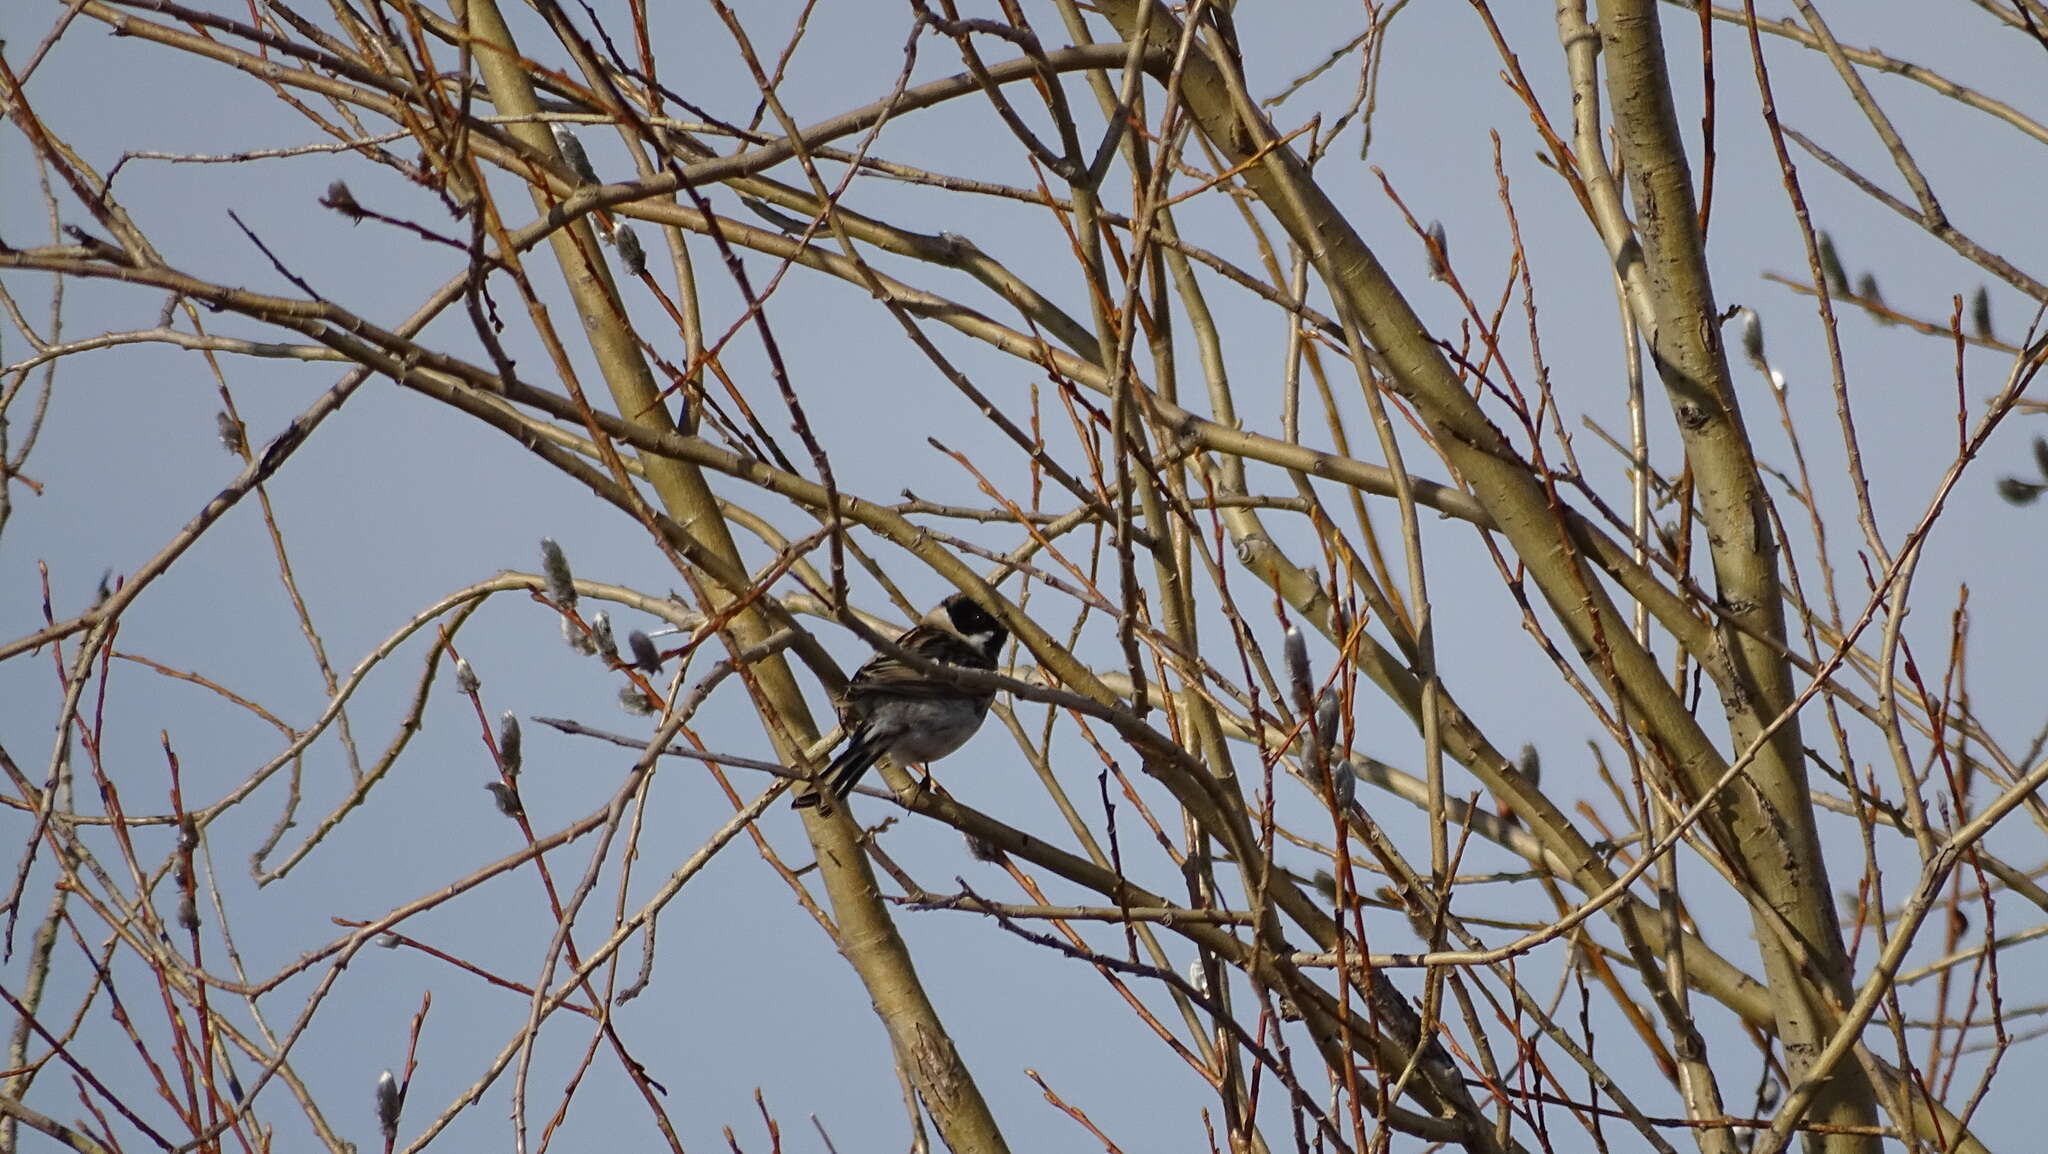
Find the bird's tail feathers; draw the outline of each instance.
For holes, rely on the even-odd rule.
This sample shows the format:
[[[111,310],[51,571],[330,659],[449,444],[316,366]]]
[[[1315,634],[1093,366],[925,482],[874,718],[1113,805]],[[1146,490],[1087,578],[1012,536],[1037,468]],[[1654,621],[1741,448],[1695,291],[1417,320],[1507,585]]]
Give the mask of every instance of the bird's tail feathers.
[[[884,752],[884,744],[875,733],[863,732],[855,737],[832,761],[809,788],[797,795],[792,808],[818,808],[829,815],[833,807],[832,803],[847,797],[861,778],[877,762]]]

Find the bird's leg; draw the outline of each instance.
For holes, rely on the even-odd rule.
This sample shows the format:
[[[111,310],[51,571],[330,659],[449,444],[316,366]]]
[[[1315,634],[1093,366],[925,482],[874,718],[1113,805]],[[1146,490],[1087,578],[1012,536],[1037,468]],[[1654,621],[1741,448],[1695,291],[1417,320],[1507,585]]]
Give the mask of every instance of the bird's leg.
[[[911,794],[910,804],[914,805],[925,797],[932,787],[933,783],[929,761],[919,767],[921,772]]]

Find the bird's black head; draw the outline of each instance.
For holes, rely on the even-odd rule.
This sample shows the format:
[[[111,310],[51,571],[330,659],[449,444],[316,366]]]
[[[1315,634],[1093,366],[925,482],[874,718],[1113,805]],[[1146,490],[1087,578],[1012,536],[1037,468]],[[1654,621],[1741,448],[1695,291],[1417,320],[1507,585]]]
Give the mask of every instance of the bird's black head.
[[[951,629],[994,661],[1008,637],[1007,629],[982,605],[964,593],[956,593],[944,599],[939,608]]]

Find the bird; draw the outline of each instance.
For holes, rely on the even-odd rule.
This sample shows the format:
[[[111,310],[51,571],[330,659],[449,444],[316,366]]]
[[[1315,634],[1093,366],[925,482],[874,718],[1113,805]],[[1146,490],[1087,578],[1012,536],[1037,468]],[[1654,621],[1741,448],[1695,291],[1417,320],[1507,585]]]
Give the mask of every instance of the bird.
[[[982,725],[994,696],[992,691],[971,688],[885,653],[879,653],[855,671],[840,702],[840,716],[849,740],[810,788],[795,797],[793,808],[817,808],[829,814],[835,801],[846,797],[869,768],[884,755],[899,764],[928,764],[959,750]],[[894,642],[898,648],[931,661],[991,673],[1009,632],[984,606],[963,592],[948,596]]]

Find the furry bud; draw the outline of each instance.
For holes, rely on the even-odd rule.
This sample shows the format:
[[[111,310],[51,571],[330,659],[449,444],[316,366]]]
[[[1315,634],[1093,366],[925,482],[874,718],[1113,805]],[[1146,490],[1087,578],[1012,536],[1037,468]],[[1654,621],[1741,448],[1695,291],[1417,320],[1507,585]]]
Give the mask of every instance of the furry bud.
[[[1997,483],[1997,490],[2001,498],[2014,506],[2026,506],[2034,503],[2048,486],[2029,482],[2017,477],[2000,477]]]
[[[491,794],[498,809],[504,816],[516,819],[523,814],[523,806],[516,789],[502,782],[487,782],[484,786]]]
[[[659,673],[663,663],[662,657],[649,635],[638,630],[628,633],[627,644],[633,666],[645,672],[651,674]]]
[[[1285,626],[1283,652],[1285,669],[1295,705],[1306,712],[1312,708],[1312,683],[1308,661],[1305,637],[1297,626],[1290,622]]]
[[[351,191],[343,181],[337,180],[330,183],[319,203],[359,224],[368,215],[353,196]]]
[[[1333,686],[1319,694],[1313,724],[1318,739],[1327,746],[1335,743],[1338,733],[1341,701]]]
[[[594,655],[597,650],[592,636],[571,617],[565,615],[560,618],[561,632],[565,643],[575,652],[585,655]]]
[[[394,1143],[402,1104],[402,1094],[400,1086],[391,1071],[385,1070],[380,1074],[375,1093],[375,1107],[380,1129],[387,1145]]]
[[[499,757],[502,769],[507,777],[516,777],[522,768],[523,754],[523,736],[517,716],[510,710],[501,715],[498,738]]]
[[[615,231],[614,242],[622,267],[628,274],[637,278],[646,274],[647,269],[645,251],[631,226],[622,224]]]
[[[551,538],[543,538],[541,542],[543,575],[547,597],[560,608],[573,610],[577,601],[572,572],[563,549]]]
[[[550,124],[550,130],[564,161],[583,183],[590,184],[600,183],[586,152],[570,125],[561,123]]]
[[[1357,772],[1351,761],[1347,758],[1337,763],[1332,769],[1332,792],[1338,806],[1348,808],[1354,803],[1357,785]]]
[[[1823,230],[1818,237],[1818,254],[1826,287],[1831,294],[1840,296],[1849,294],[1849,283],[1847,275],[1831,235]]]
[[[1752,308],[1744,307],[1737,311],[1741,319],[1741,332],[1744,355],[1748,362],[1761,372],[1768,372],[1769,368],[1765,359],[1763,330],[1760,318]]]
[[[1856,295],[1868,307],[1881,310],[1886,308],[1879,285],[1873,273],[1866,271],[1859,277],[1856,287]],[[1887,316],[1878,315],[1875,317],[1881,324],[1890,325],[1897,323]]]

